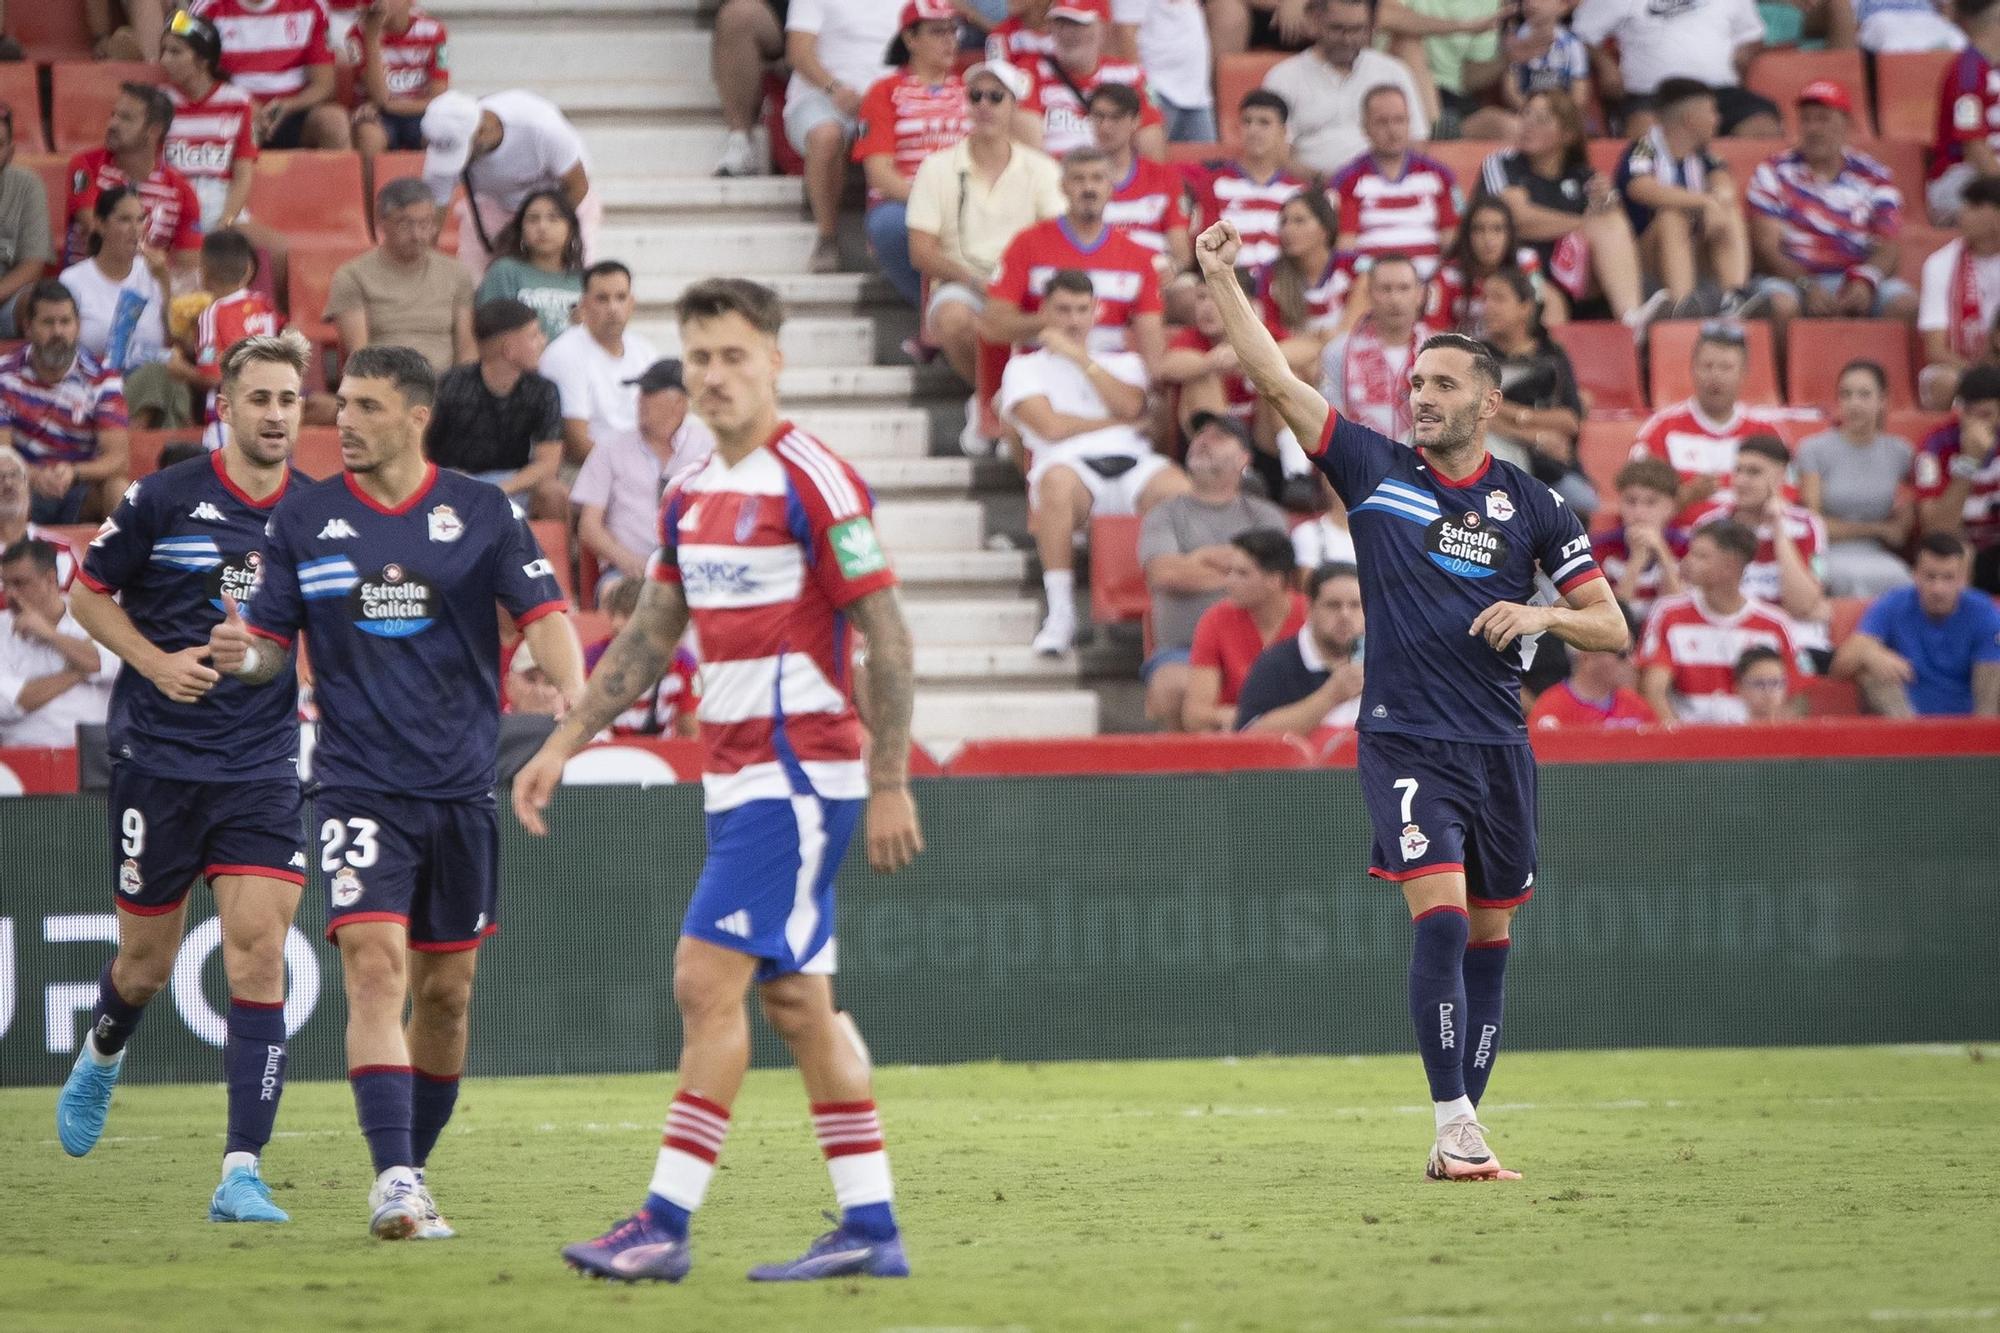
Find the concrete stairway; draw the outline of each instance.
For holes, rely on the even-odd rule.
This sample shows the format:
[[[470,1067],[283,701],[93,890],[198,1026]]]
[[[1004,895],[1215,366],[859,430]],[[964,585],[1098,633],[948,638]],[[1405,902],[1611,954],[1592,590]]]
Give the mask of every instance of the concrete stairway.
[[[710,0],[427,0],[427,8],[449,26],[454,85],[478,94],[519,86],[538,91],[561,106],[583,134],[607,215],[600,251],[632,266],[641,305],[635,326],[666,352],[679,346],[671,304],[689,283],[710,275],[742,275],[772,284],[788,304],[782,396],[791,417],[853,462],[879,497],[879,531],[902,576],[919,659],[916,733],[936,750],[979,737],[1090,734],[1098,728],[1098,696],[1080,686],[1075,661],[1036,659],[1027,647],[1038,621],[1039,601],[1025,593],[1026,557],[1011,549],[990,549],[976,468],[954,449],[965,392],[947,372],[910,366],[896,349],[915,322],[872,268],[851,217],[842,237],[851,272],[815,276],[805,272],[813,238],[799,180],[778,177],[726,180],[708,176],[725,134],[709,72]],[[988,468],[1003,487],[1019,484]]]

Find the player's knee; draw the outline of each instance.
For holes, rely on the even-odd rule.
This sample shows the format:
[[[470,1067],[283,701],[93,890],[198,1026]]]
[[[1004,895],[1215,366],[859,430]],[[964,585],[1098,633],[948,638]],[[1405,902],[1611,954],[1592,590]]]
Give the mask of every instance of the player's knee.
[[[797,988],[773,986],[764,989],[760,997],[765,1016],[773,1030],[786,1042],[791,1043],[807,1037],[833,1019],[833,1013],[821,995]]]
[[[170,978],[174,957],[173,950],[121,950],[112,968],[112,983],[121,998],[133,1005],[145,1005],[164,988]]]
[[[472,989],[470,976],[444,976],[432,975],[426,977],[413,988],[413,1002],[416,1009],[421,1010],[427,1020],[434,1022],[459,1023],[464,1021],[469,1011]]]
[[[284,980],[284,935],[280,932],[274,936],[267,934],[252,938],[233,940],[225,937],[224,946],[225,969],[233,992],[262,995],[282,987]]]
[[[673,988],[675,1002],[685,1025],[690,1028],[699,1028],[716,1024],[741,1021],[742,1000],[727,987],[697,970],[677,967]]]
[[[400,1011],[407,984],[402,960],[397,951],[388,947],[369,944],[344,948],[342,962],[346,990],[351,1006],[359,1008],[392,1005]]]

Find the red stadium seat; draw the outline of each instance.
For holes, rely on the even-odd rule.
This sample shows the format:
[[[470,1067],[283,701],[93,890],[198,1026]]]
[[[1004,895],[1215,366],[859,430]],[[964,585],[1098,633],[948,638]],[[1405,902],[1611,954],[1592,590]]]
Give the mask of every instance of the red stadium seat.
[[[594,610],[597,606],[596,588],[603,571],[598,556],[588,544],[578,539],[578,587],[575,599],[577,607]]]
[[[1899,234],[1900,258],[1897,275],[1913,286],[1920,286],[1923,263],[1934,253],[1955,238],[1956,233],[1951,230],[1924,225],[1906,224]],[[1906,216],[1923,217],[1921,199],[1914,210],[1906,210]]]
[[[23,154],[39,153],[47,147],[48,141],[42,110],[39,82],[36,66],[30,63],[0,63],[0,101],[12,111],[17,151]]]
[[[1921,222],[1926,216],[1927,147],[1921,144],[1883,138],[1860,146],[1860,150],[1874,157],[1887,167],[1901,196],[1905,227],[1912,221]]]
[[[1636,419],[1586,417],[1578,442],[1578,464],[1604,501],[1591,524],[1594,530],[1606,530],[1617,524],[1615,476],[1630,459],[1633,442],[1641,422]]]
[[[58,153],[72,153],[103,145],[108,119],[125,82],[163,84],[164,76],[157,65],[140,62],[66,62],[50,66],[53,116],[50,132],[53,145]]]
[[[1271,68],[1287,57],[1286,53],[1257,51],[1228,55],[1217,61],[1215,83],[1216,105],[1215,109],[1224,148],[1223,156],[1234,156],[1240,147],[1238,113],[1242,97],[1260,85]]]
[[[1150,607],[1150,597],[1138,558],[1139,518],[1131,516],[1105,516],[1092,519],[1089,548],[1091,616],[1095,623],[1139,621]]]
[[[1693,394],[1690,365],[1692,350],[1704,321],[1680,320],[1654,322],[1649,329],[1648,350],[1650,397],[1655,407],[1681,401]],[[1744,323],[1750,361],[1740,401],[1748,405],[1773,406],[1781,404],[1770,325],[1762,320]]]
[[[178,441],[199,442],[202,434],[201,427],[197,426],[162,430],[133,429],[129,434],[129,450],[128,473],[134,480],[158,472],[160,456],[167,446]]]
[[[54,154],[16,154],[14,164],[33,172],[41,179],[47,202],[51,238],[58,256],[58,263],[49,267],[51,273],[58,271],[68,227],[67,206],[69,194],[69,174],[66,160]]]
[[[575,579],[570,549],[570,534],[567,524],[559,520],[537,520],[529,524],[541,548],[553,567],[554,575],[565,597],[573,606],[576,601]]]
[[[1609,178],[1615,178],[1617,165],[1627,146],[1627,141],[1613,138],[1593,138],[1587,142],[1587,154],[1591,168]]]
[[[1634,335],[1629,327],[1618,321],[1574,322],[1548,330],[1569,357],[1578,384],[1592,413],[1620,412],[1644,414],[1648,405],[1641,379]]]
[[[360,156],[350,151],[301,150],[285,152],[264,152],[257,160],[250,191],[249,212],[257,221],[285,233],[296,245],[307,240],[351,241],[366,246],[369,242],[368,209],[363,190]]]
[[[317,345],[334,346],[338,340],[333,325],[323,317],[334,273],[340,266],[371,248],[365,240],[296,245],[291,249],[287,269],[287,307],[290,323]]]
[[[30,63],[74,59],[87,60],[92,56],[93,40],[85,16],[83,3],[66,0],[19,0],[7,6],[6,34],[20,44]]]
[[[1871,601],[1869,598],[1856,596],[1832,598],[1829,628],[1829,638],[1836,649],[1852,635]]]
[[[1815,676],[1800,679],[1796,694],[1806,704],[1807,716],[1815,718],[1856,717],[1862,714],[1860,695],[1854,681]]]
[[[1817,80],[1830,80],[1841,85],[1855,102],[1853,121],[1856,138],[1873,138],[1874,126],[1866,98],[1868,86],[1860,51],[1850,49],[1821,51],[1769,50],[1761,53],[1751,62],[1747,82],[1748,89],[1777,103],[1788,136],[1794,137],[1798,134],[1796,98],[1800,90]]]
[[[331,427],[306,427],[301,429],[293,460],[294,467],[318,481],[335,476],[342,471],[338,429]]]
[[[1883,138],[1930,144],[1936,139],[1939,88],[1945,71],[1955,57],[1947,51],[1901,54],[1884,54],[1875,56],[1877,125]]]
[[[1482,167],[1488,156],[1509,146],[1503,143],[1487,141],[1450,140],[1428,142],[1418,146],[1418,151],[1449,168],[1461,195],[1468,200],[1477,192]]]
[[[597,643],[608,639],[611,635],[610,617],[601,611],[572,609],[569,613],[578,637],[580,646],[586,649]]]
[[[1911,367],[1911,328],[1907,322],[1892,320],[1799,319],[1789,325],[1785,373],[1789,400],[1793,405],[1815,408],[1831,416],[1837,404],[1836,387],[1841,367],[1859,357],[1878,362],[1887,374],[1890,407],[1909,408],[1916,406],[1915,383]]]
[[[1225,156],[1223,146],[1216,142],[1170,142],[1167,148],[1167,162],[1172,165],[1198,164]]]

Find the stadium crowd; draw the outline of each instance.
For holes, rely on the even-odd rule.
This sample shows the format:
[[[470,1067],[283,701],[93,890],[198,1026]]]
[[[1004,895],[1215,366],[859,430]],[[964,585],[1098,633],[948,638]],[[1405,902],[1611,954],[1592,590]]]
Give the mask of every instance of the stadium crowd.
[[[1344,514],[1295,441],[1245,384],[1191,260],[1191,236],[1225,218],[1244,235],[1240,275],[1293,366],[1346,415],[1400,439],[1409,429],[1405,373],[1423,337],[1451,329],[1486,340],[1505,373],[1489,443],[1580,513],[1638,633],[1635,654],[1540,653],[1533,725],[1764,721],[1809,710],[2000,714],[2000,283],[2000,0],[1961,0],[1950,18],[1924,0],[1697,0],[1663,10],[1623,0],[923,0],[725,0],[715,17],[714,72],[729,128],[717,175],[799,171],[817,235],[811,269],[837,270],[842,199],[861,176],[869,251],[920,327],[909,353],[950,366],[967,389],[962,450],[1019,464],[1048,608],[1034,649],[1067,655],[1089,624],[1075,561],[1135,563],[1146,588],[1146,713],[1163,729],[1313,731],[1352,723],[1364,632]],[[8,1],[0,90],[0,589],[0,746],[102,708],[102,665],[84,662],[62,600],[78,539],[173,448],[207,437],[219,354],[238,337],[296,325],[319,346],[301,465],[325,475],[341,359],[376,342],[418,348],[441,374],[432,461],[499,484],[534,528],[600,640],[629,610],[664,483],[713,447],[670,360],[633,329],[633,272],[597,245],[603,209],[581,136],[553,103],[521,89],[474,98],[451,87],[445,25],[408,0]],[[688,660],[619,726],[654,734],[683,730],[695,680]],[[532,659],[509,670],[512,707],[547,707]],[[85,33],[88,50],[35,45],[45,32]],[[288,176],[294,149],[341,153]]]

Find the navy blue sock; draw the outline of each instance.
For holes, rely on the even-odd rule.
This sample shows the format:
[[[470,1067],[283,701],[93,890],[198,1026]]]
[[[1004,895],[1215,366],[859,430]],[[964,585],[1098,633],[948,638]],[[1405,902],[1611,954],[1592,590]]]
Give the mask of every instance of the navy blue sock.
[[[368,1141],[376,1174],[396,1166],[414,1166],[412,1143],[412,1070],[406,1066],[362,1066],[349,1071],[360,1127]]]
[[[1466,1095],[1462,1061],[1466,990],[1463,965],[1470,928],[1467,914],[1457,907],[1437,907],[1421,913],[1413,921],[1413,943],[1409,973],[1409,1002],[1418,1045],[1434,1102],[1452,1101]]]
[[[1498,1052],[1504,1008],[1504,976],[1510,949],[1509,939],[1471,943],[1465,953],[1463,967],[1466,1003],[1465,1042],[1463,1072],[1466,1094],[1476,1106],[1482,1098]]]
[[[689,1210],[655,1193],[649,1193],[644,1209],[655,1225],[677,1239],[687,1239],[692,1214]]]
[[[91,1014],[93,1044],[101,1055],[111,1056],[122,1050],[138,1026],[145,1011],[145,1006],[130,1004],[119,994],[112,982],[112,963],[107,963],[101,972],[97,999]]]
[[[887,1202],[854,1205],[843,1210],[842,1228],[870,1240],[888,1240],[899,1234],[891,1205]]]
[[[424,1166],[442,1131],[451,1117],[459,1093],[459,1076],[432,1074],[422,1070],[413,1070],[411,1119],[413,1162],[418,1167]]]
[[[282,1002],[267,1004],[232,998],[227,1021],[225,1064],[228,1099],[228,1130],[225,1153],[243,1152],[258,1155],[270,1140],[282,1092],[287,1061],[286,1028]]]

